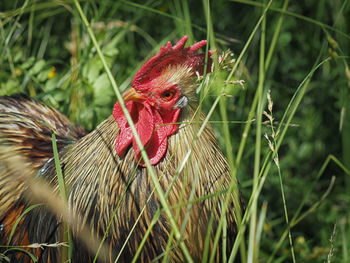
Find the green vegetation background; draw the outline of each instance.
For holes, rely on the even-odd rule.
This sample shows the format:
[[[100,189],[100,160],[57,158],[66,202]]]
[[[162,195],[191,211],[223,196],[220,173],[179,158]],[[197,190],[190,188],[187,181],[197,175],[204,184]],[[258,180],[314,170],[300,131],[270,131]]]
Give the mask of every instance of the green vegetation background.
[[[294,117],[279,151],[279,160],[289,217],[292,218],[307,192],[311,191],[301,212],[307,214],[291,230],[297,262],[327,262],[332,246],[334,255],[328,262],[350,262],[350,215],[349,211],[350,191],[350,176],[341,168],[342,164],[350,170],[350,72],[348,67],[350,44],[350,1],[307,0],[303,1],[290,1],[288,6],[270,65],[266,72],[263,97],[266,104],[266,91],[271,90],[274,122],[278,125],[287,106],[300,84],[313,68],[315,63],[330,57],[314,74]],[[57,108],[73,121],[91,130],[111,113],[116,97],[90,39],[72,1],[23,1],[1,0],[0,8],[0,95],[24,93]],[[215,33],[217,53],[229,49],[238,57],[262,14],[262,1],[156,1],[92,1],[81,1],[83,10],[89,21],[120,89],[128,87],[133,76],[143,62],[170,39],[173,43],[185,34],[190,35],[189,43],[207,38],[207,23],[205,5],[210,4],[211,32]],[[258,30],[244,55],[235,76],[235,80],[245,80],[244,85],[228,84],[225,94],[231,95],[225,102],[233,153],[237,152],[246,120],[258,85],[260,41],[261,31]],[[258,208],[266,201],[268,206],[260,246],[260,262],[267,262],[283,233],[287,229],[277,169],[273,168],[270,172],[259,197]],[[241,189],[246,200],[251,196],[253,175],[256,127],[254,121],[238,172]],[[266,45],[268,49],[277,24],[281,16],[282,1],[274,1],[266,16]],[[291,262],[290,243],[285,239],[271,262]],[[222,116],[218,108],[212,124],[224,150],[226,146],[222,128]],[[222,85],[215,85],[203,104],[204,110],[208,112]],[[270,150],[267,140],[262,139],[261,155],[265,156]],[[263,115],[262,133],[271,133],[267,118]],[[330,154],[339,160],[338,164],[332,159],[322,171],[320,170]],[[336,180],[332,186],[332,175]],[[320,171],[321,177],[316,179]]]

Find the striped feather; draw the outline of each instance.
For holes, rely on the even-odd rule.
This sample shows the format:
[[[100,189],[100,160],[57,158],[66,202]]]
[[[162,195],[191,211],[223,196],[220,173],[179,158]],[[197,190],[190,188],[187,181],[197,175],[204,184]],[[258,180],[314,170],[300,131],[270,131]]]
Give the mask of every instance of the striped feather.
[[[113,262],[123,245],[132,228],[136,225],[121,255],[120,262],[128,262],[132,259],[160,204],[156,195],[153,191],[153,183],[146,169],[141,167],[136,167],[134,152],[131,148],[121,159],[115,152],[115,138],[120,131],[112,115],[92,132],[85,136],[68,148],[63,148],[67,141],[62,139],[60,155],[62,168],[69,190],[68,199],[71,211],[78,219],[81,227],[88,227],[94,236],[102,237],[108,229],[108,224],[112,222],[106,241],[110,249],[108,255],[104,255],[107,262]],[[188,221],[183,229],[183,238],[195,262],[201,261],[208,224],[212,211],[214,215],[213,231],[210,235],[210,248],[213,244],[214,236],[220,215],[221,205],[224,195],[195,202],[191,206],[187,205],[192,192],[195,200],[215,193],[228,187],[230,182],[230,176],[226,159],[221,151],[213,134],[212,128],[208,125],[197,142],[193,145],[191,158],[176,179],[167,199],[173,215],[179,214],[177,221],[180,230],[187,212],[190,207]],[[196,125],[188,123],[193,116],[196,106],[194,102],[182,113],[181,124],[177,133],[169,137],[167,153],[154,168],[164,192],[168,190],[177,169],[181,164],[192,144],[196,130]],[[28,214],[26,222],[21,225],[28,234],[28,241],[33,243],[42,240],[59,241],[58,227],[59,223],[47,210],[36,208]],[[149,262],[164,252],[172,228],[163,212],[152,230],[139,258],[139,262]],[[93,256],[89,254],[77,237],[78,229],[73,229],[74,243],[73,262],[92,262]],[[228,249],[232,246],[236,233],[235,210],[231,201],[227,214],[228,236]],[[53,161],[49,161],[38,175],[48,180],[58,194],[58,185]],[[62,137],[73,139],[83,134],[69,128],[61,128],[66,119],[59,118],[51,124]],[[184,256],[173,240],[169,262],[184,262]],[[45,249],[40,254],[41,262],[48,262],[57,252]],[[216,261],[220,263],[222,250],[219,246],[214,252]],[[12,136],[7,140],[18,141],[19,148],[27,144],[26,140],[16,139]],[[42,228],[44,220],[47,220],[46,228],[51,230],[39,233],[33,230]],[[24,151],[26,157],[33,161],[38,152],[31,153]],[[39,128],[33,122],[29,121],[23,127]],[[136,220],[145,206],[145,209],[139,221]],[[31,215],[41,220],[30,220]],[[113,218],[113,214],[120,201],[119,206]],[[0,184],[5,179],[0,176]],[[199,118],[204,121],[204,114]],[[126,190],[125,197],[121,199]],[[39,159],[44,163],[44,158]]]
[[[25,188],[21,179],[16,181],[11,175],[16,174],[13,168],[6,168],[9,162],[7,160],[13,157],[16,152],[20,157],[24,157],[28,164],[27,168],[33,171],[33,175],[37,173],[38,169],[42,167],[53,155],[51,136],[51,130],[56,134],[58,151],[87,134],[80,126],[73,126],[67,118],[56,110],[52,108],[25,96],[4,97],[0,97],[0,196],[0,215],[7,210],[8,206],[16,201]]]

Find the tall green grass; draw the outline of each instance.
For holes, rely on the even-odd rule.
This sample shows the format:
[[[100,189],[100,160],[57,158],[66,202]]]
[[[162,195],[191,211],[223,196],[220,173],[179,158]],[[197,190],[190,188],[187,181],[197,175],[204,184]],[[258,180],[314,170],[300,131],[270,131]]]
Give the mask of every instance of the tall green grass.
[[[211,49],[216,49],[215,58],[219,57],[222,51],[230,48],[234,52],[233,60],[224,68],[215,63],[215,72],[204,78],[199,88],[200,110],[207,112],[208,119],[198,125],[197,136],[201,136],[201,130],[210,122],[214,128],[218,139],[229,161],[232,181],[228,191],[237,194],[240,189],[246,201],[246,208],[242,215],[238,213],[239,229],[236,241],[224,261],[231,262],[239,256],[243,262],[348,262],[350,249],[349,242],[350,138],[350,73],[348,65],[350,41],[349,2],[337,0],[332,2],[311,0],[306,2],[237,0],[229,1],[148,1],[144,3],[128,1],[83,1],[73,0],[58,2],[38,1],[4,1],[0,11],[0,95],[26,93],[57,108],[87,129],[92,129],[109,115],[116,100],[120,101],[125,111],[120,94],[129,84],[133,75],[144,61],[169,39],[173,41],[188,33],[190,43],[202,39],[207,39]],[[169,218],[173,231],[170,239],[176,239],[188,262],[192,260],[183,241],[181,229],[176,224],[177,210],[167,204],[167,192],[163,192],[143,149],[142,154],[149,171],[163,210],[158,209],[144,237],[144,242],[162,211]],[[228,203],[227,198],[215,240],[217,246],[221,234],[226,232],[225,212]],[[206,245],[203,262],[213,262],[214,258]],[[164,254],[157,259],[165,262],[174,242],[169,242]],[[191,203],[198,201],[192,198],[189,203],[182,204],[190,209]],[[239,178],[240,186],[236,187],[234,179]],[[235,199],[235,206],[239,207],[239,201]],[[141,246],[133,261],[138,258]]]

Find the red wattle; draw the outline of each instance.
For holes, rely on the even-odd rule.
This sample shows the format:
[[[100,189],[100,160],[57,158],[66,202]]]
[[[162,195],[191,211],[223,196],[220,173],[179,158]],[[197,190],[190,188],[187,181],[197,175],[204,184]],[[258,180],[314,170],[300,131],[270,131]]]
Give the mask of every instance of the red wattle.
[[[141,140],[142,144],[145,148],[151,164],[154,165],[159,162],[166,152],[167,148],[167,137],[177,131],[177,127],[176,123],[181,109],[175,109],[165,113],[161,114],[147,102],[139,103],[131,101],[127,101],[126,106],[134,122],[137,131]],[[121,157],[124,155],[126,150],[131,143],[133,144],[133,148],[135,152],[136,160],[138,162],[140,158],[140,150],[132,134],[131,130],[123,113],[119,103],[116,103],[113,111],[113,115],[120,129],[120,132],[116,139],[116,148],[117,154]],[[142,160],[139,165],[146,166]]]
[[[118,155],[123,156],[128,145],[132,142],[133,137],[132,132],[129,126],[121,108],[119,103],[115,103],[113,111],[113,115],[120,129],[120,132],[116,139],[116,143],[115,147]],[[133,108],[134,104],[129,102],[125,102],[126,107],[130,113],[133,112]]]

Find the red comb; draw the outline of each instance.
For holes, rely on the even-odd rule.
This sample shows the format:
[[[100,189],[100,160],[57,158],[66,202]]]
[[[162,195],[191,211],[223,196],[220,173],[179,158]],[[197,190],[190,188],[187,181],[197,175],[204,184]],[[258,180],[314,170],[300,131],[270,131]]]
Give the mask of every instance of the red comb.
[[[193,73],[197,72],[201,75],[203,74],[205,61],[205,54],[198,54],[195,52],[207,44],[207,41],[205,40],[200,41],[187,48],[184,47],[188,39],[188,35],[184,35],[173,47],[170,41],[167,42],[166,46],[162,46],[158,54],[149,59],[141,68],[135,75],[131,83],[131,86],[138,90],[142,90],[144,84],[154,79],[160,75],[164,69],[170,65],[184,64],[192,68]],[[207,72],[211,72],[211,64],[212,62],[210,57],[213,51],[208,51],[208,59]]]

